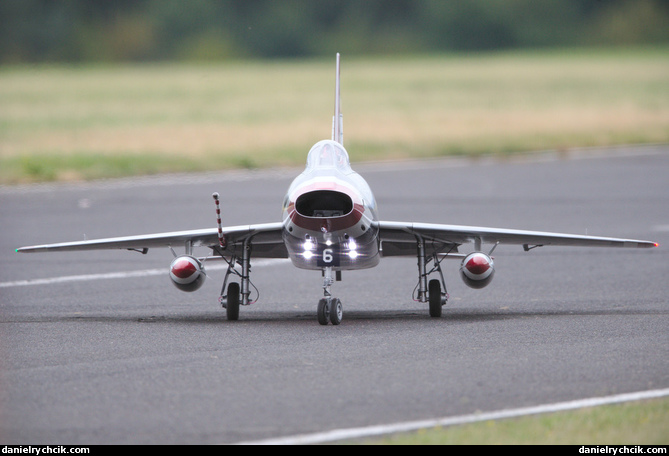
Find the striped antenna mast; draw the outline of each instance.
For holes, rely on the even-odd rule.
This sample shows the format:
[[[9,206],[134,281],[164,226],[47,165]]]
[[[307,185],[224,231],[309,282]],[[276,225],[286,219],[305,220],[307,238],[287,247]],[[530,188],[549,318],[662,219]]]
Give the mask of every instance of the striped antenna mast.
[[[222,226],[220,208],[219,195],[216,191],[212,196],[215,202],[216,208],[217,220],[218,232],[219,244],[221,248],[225,249],[226,245],[226,241],[222,231]]]

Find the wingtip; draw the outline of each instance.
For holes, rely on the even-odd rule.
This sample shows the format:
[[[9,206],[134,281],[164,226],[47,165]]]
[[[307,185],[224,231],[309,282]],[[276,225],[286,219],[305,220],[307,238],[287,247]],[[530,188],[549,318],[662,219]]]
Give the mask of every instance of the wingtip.
[[[39,246],[27,246],[23,247],[17,248],[15,250],[16,253],[29,253],[34,252],[38,250],[39,249],[35,248]]]

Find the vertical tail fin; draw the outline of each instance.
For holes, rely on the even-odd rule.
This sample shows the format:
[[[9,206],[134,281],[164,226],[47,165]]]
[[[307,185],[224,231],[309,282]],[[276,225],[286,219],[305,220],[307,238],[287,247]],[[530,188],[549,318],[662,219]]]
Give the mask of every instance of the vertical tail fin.
[[[336,70],[335,93],[335,111],[333,119],[333,127],[332,140],[336,141],[343,145],[343,116],[341,112],[340,80],[340,55],[338,52],[336,55]]]

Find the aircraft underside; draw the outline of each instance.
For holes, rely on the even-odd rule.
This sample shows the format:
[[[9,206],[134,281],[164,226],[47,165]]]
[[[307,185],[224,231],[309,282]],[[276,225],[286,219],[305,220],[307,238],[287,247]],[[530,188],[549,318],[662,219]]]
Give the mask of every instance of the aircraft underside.
[[[378,223],[373,225],[357,238],[350,237],[345,231],[337,233],[316,233],[294,236],[285,229],[283,236],[288,255],[294,266],[303,269],[321,271],[323,279],[323,297],[318,301],[317,310],[318,321],[322,325],[332,324],[337,325],[341,323],[343,316],[343,306],[341,300],[332,295],[332,286],[337,281],[341,281],[341,272],[345,270],[354,270],[370,268],[378,265],[381,258]],[[442,307],[449,301],[445,282],[440,263],[449,256],[461,258],[470,256],[456,254],[455,246],[442,243],[426,242],[418,237],[414,251],[418,261],[418,281],[413,298],[417,301],[429,304],[429,312],[431,317],[441,317]],[[253,304],[252,293],[253,286],[250,277],[253,244],[252,240],[242,250],[241,255],[226,259],[229,265],[221,292],[220,302],[227,312],[227,319],[238,320],[240,307]],[[490,259],[490,267],[484,283],[479,288],[488,284],[494,271]],[[227,282],[233,276],[239,277],[239,282]],[[466,282],[475,288],[476,279]],[[477,272],[481,272],[482,264],[477,262]],[[438,278],[428,279],[431,274],[438,274]],[[450,252],[443,252],[446,245]]]

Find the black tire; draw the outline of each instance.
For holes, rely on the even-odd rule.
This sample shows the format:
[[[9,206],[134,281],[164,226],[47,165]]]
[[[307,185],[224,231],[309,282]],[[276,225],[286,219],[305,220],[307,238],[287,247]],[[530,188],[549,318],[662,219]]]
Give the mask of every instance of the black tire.
[[[318,302],[317,313],[318,321],[320,325],[327,325],[329,321],[330,308],[329,307],[327,298],[323,298]]]
[[[330,322],[335,326],[340,324],[342,320],[343,316],[343,309],[341,301],[337,298],[332,298],[330,308]]]
[[[231,321],[235,321],[239,319],[240,297],[240,287],[238,283],[233,282],[228,285],[227,294],[227,320]]]
[[[428,288],[429,306],[429,312],[431,317],[436,318],[441,317],[442,313],[442,305],[441,284],[439,280],[435,279],[430,280]]]

